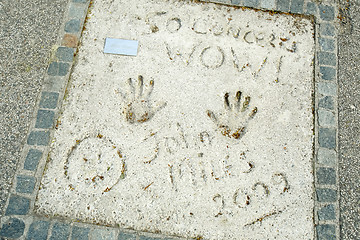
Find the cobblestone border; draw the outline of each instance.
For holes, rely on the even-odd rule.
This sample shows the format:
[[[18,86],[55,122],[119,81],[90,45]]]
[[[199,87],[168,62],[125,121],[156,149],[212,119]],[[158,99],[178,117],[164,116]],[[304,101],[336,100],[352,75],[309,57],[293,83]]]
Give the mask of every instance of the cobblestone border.
[[[32,213],[36,196],[36,191],[39,187],[49,149],[48,148],[53,131],[57,126],[57,120],[64,95],[64,90],[67,83],[87,12],[92,1],[84,0],[70,0],[65,13],[65,21],[59,34],[59,44],[52,54],[47,73],[44,77],[44,83],[33,120],[18,168],[1,222],[0,237],[14,239],[49,239],[53,240],[72,239],[104,239],[133,240],[180,239],[151,234],[125,231],[120,229],[80,223],[75,220],[69,220],[40,217]],[[315,186],[314,203],[315,208],[314,215],[315,233],[316,239],[321,240],[339,239],[338,170],[337,165],[337,136],[338,132],[337,119],[337,36],[336,24],[337,9],[334,0],[208,0],[210,2],[282,12],[311,15],[315,16],[316,40],[315,69],[315,140],[314,172]]]

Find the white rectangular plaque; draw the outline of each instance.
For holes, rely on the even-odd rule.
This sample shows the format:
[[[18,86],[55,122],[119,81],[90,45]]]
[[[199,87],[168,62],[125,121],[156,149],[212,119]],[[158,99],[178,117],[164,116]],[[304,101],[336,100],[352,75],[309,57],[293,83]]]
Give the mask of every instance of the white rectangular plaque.
[[[313,80],[314,28],[311,19],[191,1],[138,0],[134,1],[117,0],[113,1],[95,1],[83,38],[62,111],[51,147],[49,160],[35,204],[35,211],[41,214],[69,217],[100,224],[115,225],[125,228],[185,237],[200,237],[207,239],[313,239],[313,177],[312,173],[313,145]],[[127,58],[102,52],[106,36],[140,40],[137,58]]]
[[[132,56],[136,56],[137,55],[138,47],[138,41],[134,40],[130,40],[111,38],[106,38],[105,40],[104,53],[115,54]]]

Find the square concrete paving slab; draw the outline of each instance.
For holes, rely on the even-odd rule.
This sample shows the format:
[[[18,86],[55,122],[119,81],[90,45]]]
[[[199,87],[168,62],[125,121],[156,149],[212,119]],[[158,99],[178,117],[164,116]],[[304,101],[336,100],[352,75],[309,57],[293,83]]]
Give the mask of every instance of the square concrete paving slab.
[[[283,15],[206,3],[196,3],[185,1],[144,1],[131,2],[116,0],[111,2],[95,1],[82,37],[82,42],[68,87],[58,124],[52,140],[49,160],[35,204],[35,211],[40,214],[61,216],[125,228],[185,237],[202,237],[206,239],[259,239],[263,237],[287,239],[314,239],[313,206],[314,179],[312,171],[314,139],[313,99],[314,29],[312,20],[299,16]],[[134,56],[103,54],[106,37],[139,41],[138,54]]]

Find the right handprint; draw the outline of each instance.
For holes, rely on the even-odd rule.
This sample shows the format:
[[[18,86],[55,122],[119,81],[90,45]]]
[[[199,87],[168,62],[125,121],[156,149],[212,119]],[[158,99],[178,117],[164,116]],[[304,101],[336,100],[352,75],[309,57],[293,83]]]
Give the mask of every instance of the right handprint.
[[[210,118],[217,126],[223,135],[230,138],[239,139],[244,135],[246,131],[246,127],[250,119],[251,119],[256,115],[257,111],[257,107],[253,108],[252,111],[248,110],[250,102],[250,96],[247,96],[242,99],[242,93],[239,91],[235,94],[234,103],[230,103],[229,98],[229,93],[225,93],[224,98],[224,105],[225,109],[224,113],[222,113],[215,115],[212,111],[208,110],[207,114]]]

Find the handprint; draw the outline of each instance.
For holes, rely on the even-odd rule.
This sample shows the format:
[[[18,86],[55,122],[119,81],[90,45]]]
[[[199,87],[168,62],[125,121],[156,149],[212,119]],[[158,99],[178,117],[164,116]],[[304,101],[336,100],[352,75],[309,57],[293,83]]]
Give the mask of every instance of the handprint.
[[[149,99],[154,87],[154,82],[155,81],[151,80],[147,89],[144,93],[143,87],[144,89],[143,78],[140,74],[135,88],[132,78],[128,78],[128,93],[126,97],[118,91],[115,93],[119,93],[124,101],[123,109],[122,113],[124,114],[126,121],[132,124],[137,122],[142,123],[147,121],[158,111],[163,108],[167,104],[163,102],[159,104],[155,107],[153,107],[151,102]]]
[[[235,100],[234,104],[230,104],[229,99],[229,93],[225,93],[224,98],[224,103],[225,109],[224,113],[220,114],[219,113],[217,117],[212,111],[208,110],[207,114],[210,118],[218,127],[223,135],[232,138],[239,139],[245,134],[246,128],[248,121],[254,117],[257,112],[257,106],[251,112],[247,114],[250,101],[250,97],[246,95],[241,106],[241,98],[242,92],[238,91],[235,96]]]

